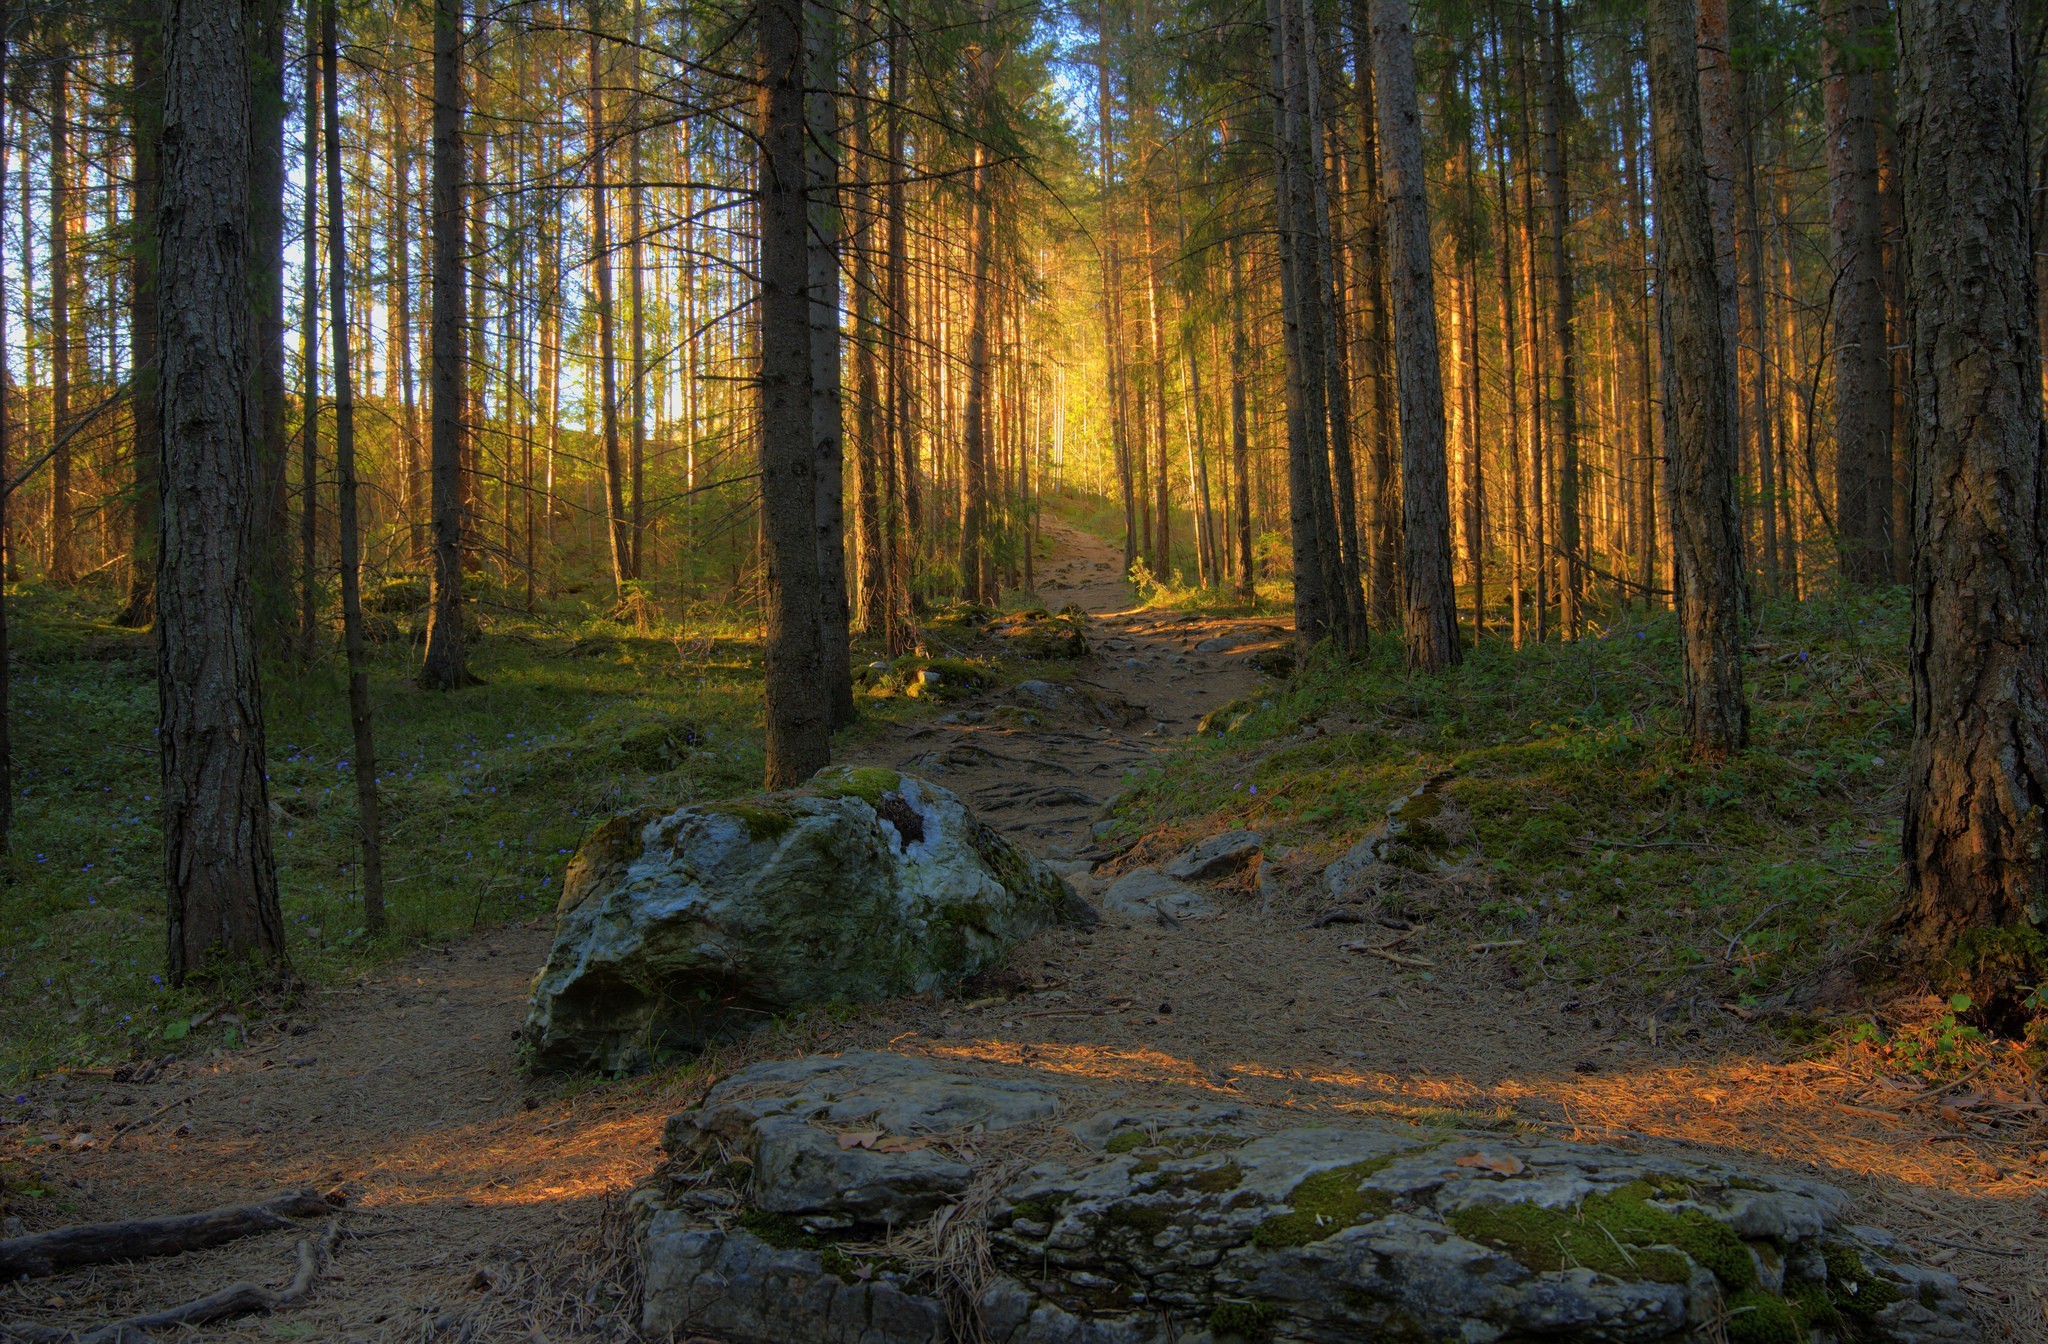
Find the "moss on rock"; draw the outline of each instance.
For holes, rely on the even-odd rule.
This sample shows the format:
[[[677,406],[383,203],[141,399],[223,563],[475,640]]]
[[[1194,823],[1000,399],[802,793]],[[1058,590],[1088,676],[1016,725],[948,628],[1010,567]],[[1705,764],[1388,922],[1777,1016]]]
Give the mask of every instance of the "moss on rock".
[[[1393,1154],[1321,1172],[1302,1180],[1286,1198],[1291,1212],[1268,1217],[1253,1230],[1252,1244],[1267,1249],[1304,1246],[1331,1236],[1347,1227],[1391,1211],[1392,1197],[1383,1191],[1360,1189],[1361,1183],[1393,1162]]]

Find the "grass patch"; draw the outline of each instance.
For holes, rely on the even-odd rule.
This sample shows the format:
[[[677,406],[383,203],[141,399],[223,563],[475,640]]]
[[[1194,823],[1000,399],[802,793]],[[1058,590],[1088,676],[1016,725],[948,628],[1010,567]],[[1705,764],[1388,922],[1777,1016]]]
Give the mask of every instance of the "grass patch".
[[[1681,738],[1678,632],[1670,616],[1622,617],[1578,642],[1515,649],[1492,637],[1449,674],[1411,677],[1394,639],[1377,637],[1369,655],[1349,661],[1318,655],[1296,676],[1234,707],[1227,731],[1191,739],[1175,759],[1141,776],[1120,807],[1119,831],[1132,834],[1163,825],[1252,826],[1278,841],[1332,854],[1381,823],[1390,804],[1441,773],[1445,798],[1469,817],[1492,888],[1464,912],[1476,937],[1526,940],[1512,955],[1555,976],[1593,979],[1626,970],[1654,989],[1703,978],[1728,997],[1758,1001],[1803,977],[1844,946],[1862,942],[1896,899],[1901,784],[1910,730],[1904,656],[1910,618],[1901,592],[1766,605],[1745,662],[1753,747],[1726,763],[1693,763]]]
[[[305,670],[277,662],[263,669],[273,827],[290,958],[311,984],[345,982],[390,956],[507,921],[552,916],[569,858],[593,829],[621,811],[741,797],[758,790],[762,768],[759,634],[711,611],[645,629],[591,615],[612,601],[608,585],[600,592],[552,600],[534,617],[506,609],[524,596],[484,593],[474,616],[482,631],[470,654],[483,684],[449,695],[415,688],[418,649],[401,636],[372,646],[372,690],[385,821],[386,898],[392,934],[374,945],[362,933],[351,738],[338,653]],[[164,915],[153,636],[112,626],[113,595],[87,587],[67,594],[28,583],[10,590],[16,809],[11,853],[0,861],[0,1020],[0,1083],[66,1066],[104,1065],[156,1054],[243,1044],[247,1025],[203,1016],[218,1000],[164,984]],[[864,719],[839,739],[852,745],[931,709],[899,700],[863,703]]]

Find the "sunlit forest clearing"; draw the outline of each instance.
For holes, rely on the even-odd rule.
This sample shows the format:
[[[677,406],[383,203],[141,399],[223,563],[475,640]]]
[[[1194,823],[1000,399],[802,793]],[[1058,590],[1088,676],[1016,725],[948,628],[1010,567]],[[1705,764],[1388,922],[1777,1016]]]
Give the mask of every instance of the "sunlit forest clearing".
[[[2048,543],[2042,514],[2044,6],[2029,0],[1127,0],[1002,7],[913,0],[370,6],[254,0],[72,6],[0,1],[0,1339],[692,1340],[692,1344],[1225,1344],[1319,1340],[1944,1341],[2048,1338]]]

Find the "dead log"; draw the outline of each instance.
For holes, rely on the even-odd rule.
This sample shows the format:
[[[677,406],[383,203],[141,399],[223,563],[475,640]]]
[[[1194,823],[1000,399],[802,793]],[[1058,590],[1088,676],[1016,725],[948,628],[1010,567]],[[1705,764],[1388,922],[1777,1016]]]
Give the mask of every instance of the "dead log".
[[[192,1326],[256,1312],[272,1312],[294,1305],[308,1296],[339,1229],[339,1221],[333,1222],[319,1244],[303,1239],[296,1243],[297,1268],[291,1283],[279,1290],[248,1282],[238,1283],[178,1306],[84,1330],[70,1330],[22,1322],[0,1323],[0,1336],[26,1344],[151,1344],[149,1331],[178,1326]]]
[[[334,1213],[336,1207],[311,1189],[279,1194],[258,1203],[224,1207],[191,1214],[72,1226],[0,1241],[0,1281],[39,1277],[77,1266],[166,1255],[214,1246],[254,1234],[291,1226],[290,1218]]]

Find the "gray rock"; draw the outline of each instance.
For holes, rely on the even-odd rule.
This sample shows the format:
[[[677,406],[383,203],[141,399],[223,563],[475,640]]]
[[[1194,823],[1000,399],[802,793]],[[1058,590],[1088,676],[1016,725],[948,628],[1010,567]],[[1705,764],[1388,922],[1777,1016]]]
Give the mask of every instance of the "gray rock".
[[[1705,1160],[1388,1123],[1286,1128],[1290,1116],[1203,1100],[1179,1107],[1105,1105],[1093,1092],[953,1074],[925,1060],[866,1053],[744,1069],[669,1124],[679,1154],[670,1185],[635,1197],[645,1284],[643,1329],[700,1331],[737,1344],[941,1344],[969,1311],[990,1344],[1219,1344],[1255,1339],[1326,1342],[1395,1339],[1470,1344],[1546,1339],[1641,1344],[1708,1339],[1962,1344],[1983,1339],[1950,1275],[1908,1263],[1886,1235],[1847,1223],[1848,1196],[1830,1186]],[[910,1135],[1033,1123],[1048,1117],[1064,1096],[1068,1109],[1094,1108],[1068,1127],[1085,1148],[1006,1176],[998,1142],[947,1145],[971,1157],[861,1152],[888,1164],[847,1170],[844,1181],[790,1182],[776,1148],[799,1126],[838,1148],[833,1128],[855,1122]],[[898,1259],[878,1235],[912,1217],[974,1217],[946,1197],[977,1177],[1000,1182],[987,1216],[988,1274],[961,1281]],[[729,1189],[733,1167],[754,1173],[744,1190]]]
[[[1263,839],[1259,833],[1248,830],[1231,830],[1207,837],[1171,860],[1163,869],[1166,876],[1183,881],[1205,880],[1237,871],[1248,865],[1260,851]]]
[[[1098,903],[1101,913],[1146,921],[1174,922],[1215,914],[1217,908],[1213,900],[1203,892],[1167,877],[1154,868],[1140,868],[1122,875],[1101,894]]]
[[[892,771],[835,769],[823,772],[805,788],[737,803],[695,805],[664,815],[651,808],[612,819],[590,838],[570,863],[550,954],[537,979],[524,1034],[535,1065],[619,1070],[642,1066],[660,1048],[696,1048],[800,1005],[867,1001],[943,988],[998,961],[1021,939],[1061,921],[1092,922],[1092,913],[1051,869],[974,818],[955,795],[933,784]]]

